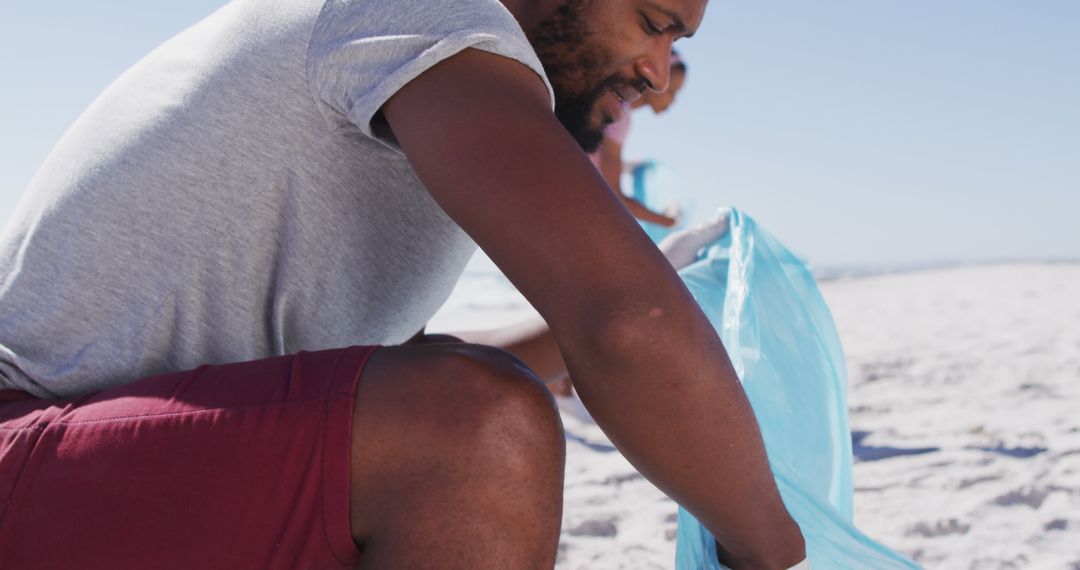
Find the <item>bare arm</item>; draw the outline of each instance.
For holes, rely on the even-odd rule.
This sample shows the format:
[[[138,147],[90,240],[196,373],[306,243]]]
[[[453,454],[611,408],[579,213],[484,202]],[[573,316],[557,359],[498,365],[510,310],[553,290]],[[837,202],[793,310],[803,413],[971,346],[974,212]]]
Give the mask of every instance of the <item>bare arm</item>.
[[[513,325],[496,329],[481,331],[456,332],[452,335],[467,342],[494,346],[510,352],[520,359],[546,384],[563,379],[568,373],[555,338],[547,324],[542,319],[536,318]]]
[[[469,50],[430,69],[400,91],[384,106],[384,114],[408,158],[434,198],[478,243],[549,323],[582,399],[613,442],[642,473],[698,517],[721,543],[727,564],[740,568],[787,568],[804,558],[803,538],[779,498],[754,416],[715,332],[667,262],[632,219],[550,111],[545,91],[533,72],[508,59]]]
[[[634,217],[641,220],[657,224],[663,227],[673,227],[677,222],[675,218],[655,212],[649,209],[642,203],[630,197],[620,194],[619,197],[623,204]]]
[[[657,224],[664,227],[673,227],[677,221],[673,218],[651,210],[640,202],[625,195],[621,188],[621,179],[623,170],[622,145],[613,139],[605,139],[599,150],[600,162],[600,171],[606,181],[632,215],[637,219]]]

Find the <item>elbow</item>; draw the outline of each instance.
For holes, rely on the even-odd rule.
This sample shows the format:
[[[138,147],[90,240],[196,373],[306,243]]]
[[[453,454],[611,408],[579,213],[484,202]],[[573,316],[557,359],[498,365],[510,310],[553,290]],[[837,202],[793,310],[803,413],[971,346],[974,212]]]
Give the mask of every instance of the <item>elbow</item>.
[[[591,365],[606,364],[617,361],[620,368],[633,364],[667,342],[673,327],[672,320],[662,308],[651,308],[629,314],[625,313],[588,318],[588,325],[577,329],[580,334],[575,340],[575,344],[584,350],[585,363]]]

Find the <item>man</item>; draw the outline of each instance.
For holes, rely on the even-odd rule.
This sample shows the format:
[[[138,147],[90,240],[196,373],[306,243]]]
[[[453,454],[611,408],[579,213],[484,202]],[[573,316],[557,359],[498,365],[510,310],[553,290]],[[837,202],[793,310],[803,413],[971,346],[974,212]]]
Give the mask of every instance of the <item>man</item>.
[[[716,533],[721,559],[733,567],[784,568],[804,558],[802,538],[779,499],[750,409],[715,334],[661,255],[651,245],[580,151],[595,149],[604,126],[645,89],[665,90],[672,42],[697,30],[705,0],[292,0],[238,0],[156,50],[113,84],[68,132],[40,171],[0,243],[0,373],[8,402],[0,405],[0,488],[8,499],[0,524],[0,558],[6,567],[532,568],[553,566],[560,523],[564,437],[549,396],[529,368],[499,349],[413,337],[442,301],[478,243],[547,319],[584,402],[628,459]]]

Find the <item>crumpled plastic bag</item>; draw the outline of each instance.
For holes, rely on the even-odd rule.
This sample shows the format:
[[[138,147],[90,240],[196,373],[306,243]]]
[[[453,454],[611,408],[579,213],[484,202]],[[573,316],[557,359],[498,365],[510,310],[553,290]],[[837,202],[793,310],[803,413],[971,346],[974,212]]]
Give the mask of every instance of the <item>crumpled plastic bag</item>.
[[[853,524],[852,442],[848,421],[845,358],[832,316],[806,263],[744,213],[732,209],[729,234],[706,250],[702,258],[679,273],[720,336],[758,419],[771,467],[783,500],[805,536],[810,564],[815,569],[857,568],[862,569],[919,568],[914,563],[862,534]],[[717,559],[714,539],[692,515],[679,508],[676,563],[677,570],[716,570],[723,568]]]

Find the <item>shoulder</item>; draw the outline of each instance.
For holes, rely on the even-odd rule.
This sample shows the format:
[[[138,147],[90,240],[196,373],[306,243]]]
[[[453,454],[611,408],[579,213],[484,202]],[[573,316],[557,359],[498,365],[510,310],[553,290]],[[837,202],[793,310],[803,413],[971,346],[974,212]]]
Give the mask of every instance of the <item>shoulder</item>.
[[[552,90],[542,65],[521,27],[511,13],[497,0],[327,0],[315,23],[308,49],[307,66],[308,81],[317,101],[331,110],[326,114],[344,118],[370,136],[369,122],[387,100],[403,87],[441,62],[468,49],[492,53],[524,64],[543,80],[553,102]]]

